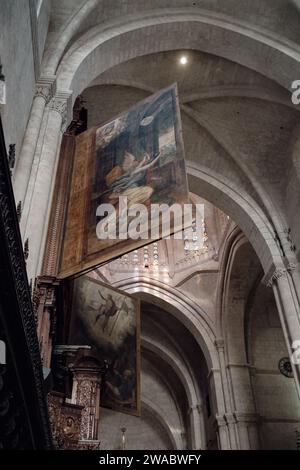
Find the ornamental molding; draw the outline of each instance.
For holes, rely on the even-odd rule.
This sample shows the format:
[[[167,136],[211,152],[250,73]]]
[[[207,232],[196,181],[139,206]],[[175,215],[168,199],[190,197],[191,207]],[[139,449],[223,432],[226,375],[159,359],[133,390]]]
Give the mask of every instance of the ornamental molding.
[[[244,412],[234,411],[234,413],[233,415],[237,423],[238,422],[252,423],[256,423],[258,422],[260,417],[258,414],[249,412],[250,413]]]

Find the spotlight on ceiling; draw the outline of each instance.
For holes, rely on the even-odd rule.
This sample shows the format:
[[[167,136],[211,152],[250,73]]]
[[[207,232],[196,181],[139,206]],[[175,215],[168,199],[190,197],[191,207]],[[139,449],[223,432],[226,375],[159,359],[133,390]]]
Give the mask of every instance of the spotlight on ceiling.
[[[186,56],[182,56],[180,59],[180,64],[185,65],[187,64],[188,60]]]

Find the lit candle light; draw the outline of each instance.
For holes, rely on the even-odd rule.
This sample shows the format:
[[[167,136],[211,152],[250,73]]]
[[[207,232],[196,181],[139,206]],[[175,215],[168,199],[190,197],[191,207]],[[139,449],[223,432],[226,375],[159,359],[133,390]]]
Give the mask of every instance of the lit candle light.
[[[122,450],[125,450],[126,448],[126,439],[125,432],[126,434],[126,429],[124,426],[122,429],[121,427],[122,437]]]

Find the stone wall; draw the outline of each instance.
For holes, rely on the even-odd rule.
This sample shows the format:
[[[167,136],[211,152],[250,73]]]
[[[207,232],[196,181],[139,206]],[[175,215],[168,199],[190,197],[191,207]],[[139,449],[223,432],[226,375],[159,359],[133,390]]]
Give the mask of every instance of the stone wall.
[[[16,143],[16,153],[19,153],[31,106],[34,93],[35,85],[34,63],[31,30],[31,24],[29,4],[28,0],[11,1],[7,0],[1,2],[0,28],[0,53],[3,70],[6,80],[6,104],[1,111],[6,142],[7,147],[11,143]]]
[[[278,367],[279,360],[288,355],[275,303],[273,297],[266,293],[265,288],[260,288],[254,303],[250,320],[249,357],[255,369],[252,378],[252,383],[255,402],[260,424],[259,431],[262,449],[296,449],[296,437],[295,430],[300,430],[300,405],[294,380],[281,374]]]
[[[148,412],[143,409],[141,418],[139,418],[115,412],[102,408],[100,413],[101,419],[101,433],[100,431],[101,450],[115,450],[122,449],[122,435],[121,428],[126,426],[126,449],[135,450],[172,450],[173,448],[171,442],[162,426]]]
[[[37,17],[36,4],[31,0],[1,0],[0,27],[0,60],[2,64],[6,83],[6,104],[0,108],[7,148],[10,143],[16,143],[16,157],[20,152],[23,138],[29,116],[35,89],[35,83],[39,73],[39,68],[47,34],[50,11],[50,0],[43,0]]]

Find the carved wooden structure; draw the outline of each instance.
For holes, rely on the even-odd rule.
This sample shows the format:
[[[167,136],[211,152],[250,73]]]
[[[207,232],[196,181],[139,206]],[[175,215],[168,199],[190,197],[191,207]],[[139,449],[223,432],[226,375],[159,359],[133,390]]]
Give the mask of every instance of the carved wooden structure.
[[[9,168],[1,121],[0,119],[0,339],[6,344],[6,364],[0,364],[0,448],[10,449],[15,448],[34,449],[51,447],[52,443],[48,413],[44,390],[42,366],[40,358],[35,319],[30,294],[22,245]]]
[[[56,447],[64,449],[100,449],[100,442],[98,438],[98,432],[100,404],[100,393],[102,377],[105,371],[105,367],[91,351],[89,346],[78,346],[60,345],[54,350],[55,362],[54,368],[55,384],[56,391],[49,394],[49,406],[51,419],[51,423]],[[72,392],[70,393],[68,389],[68,371],[70,371],[72,378]],[[61,373],[64,369],[65,373]]]

